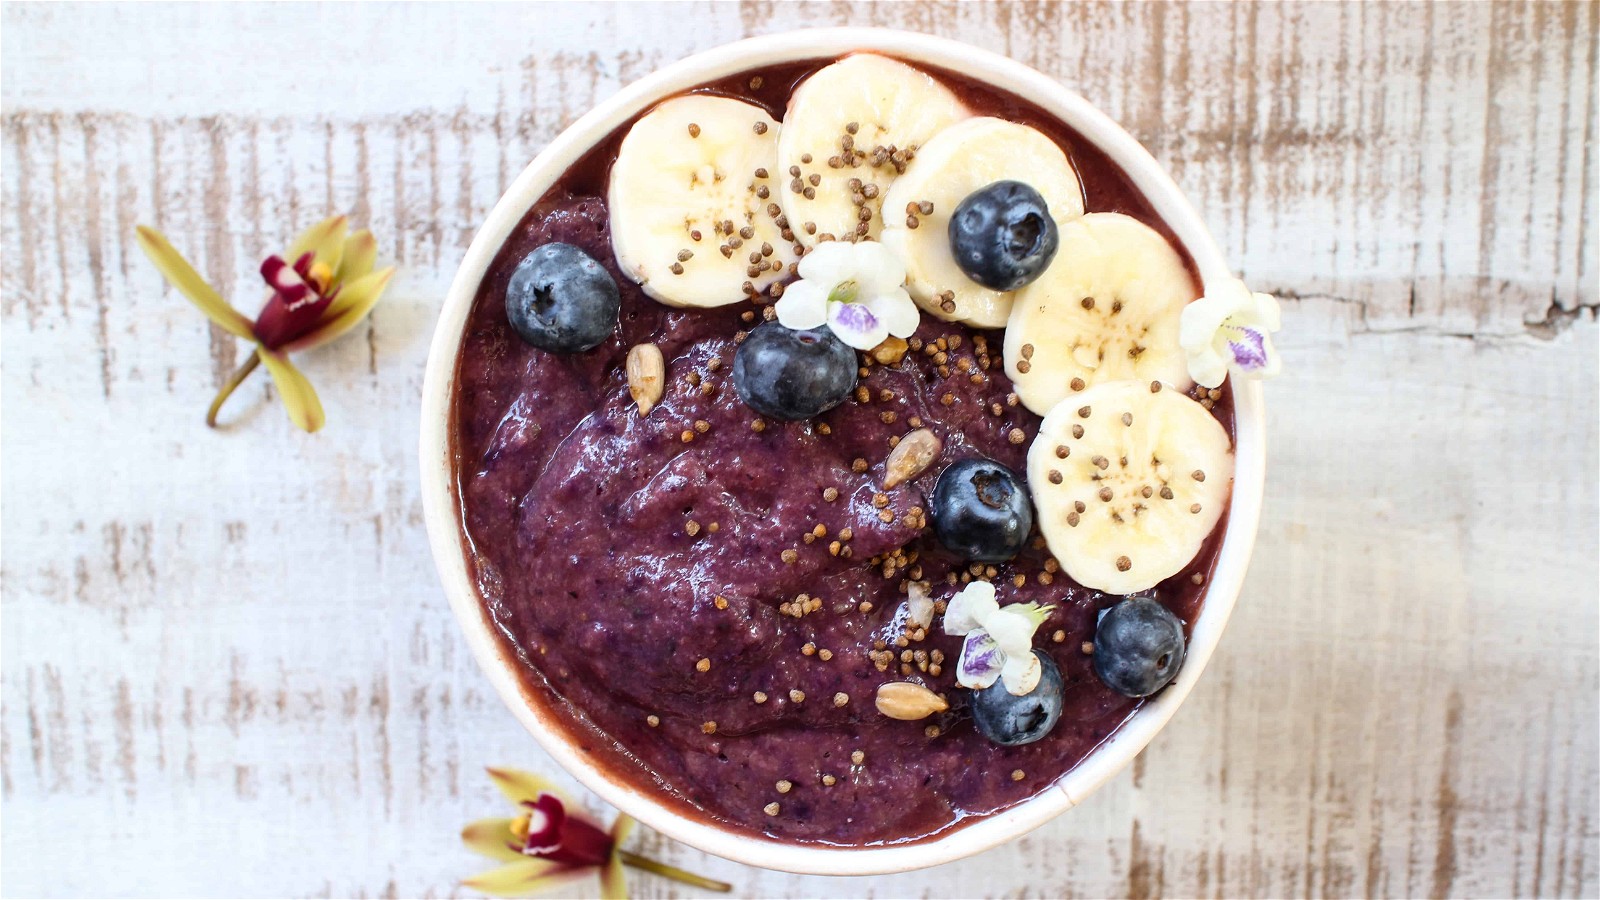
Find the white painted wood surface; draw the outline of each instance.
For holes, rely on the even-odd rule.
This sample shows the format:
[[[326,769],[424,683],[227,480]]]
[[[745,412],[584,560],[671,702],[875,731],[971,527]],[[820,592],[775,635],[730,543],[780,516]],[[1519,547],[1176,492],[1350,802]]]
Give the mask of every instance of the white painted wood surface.
[[[1016,56],[1076,87],[1151,146],[1203,212],[1231,259],[1257,286],[1285,297],[1285,376],[1269,386],[1272,473],[1256,561],[1230,632],[1191,701],[1127,775],[1034,836],[963,863],[889,879],[805,878],[746,869],[659,843],[647,849],[737,884],[741,895],[1003,896],[1600,895],[1600,625],[1597,445],[1596,87],[1600,4],[946,6],[943,5],[6,6],[3,11],[3,685],[0,744],[4,815],[0,888],[8,895],[450,895],[480,864],[455,842],[461,823],[499,808],[483,764],[548,765],[466,657],[426,554],[414,471],[417,396],[434,310],[478,220],[537,148],[595,100],[661,63],[746,34],[819,24],[877,24],[943,33]],[[302,361],[330,412],[322,435],[295,433],[258,380],[234,400],[229,429],[207,431],[202,409],[241,351],[162,284],[131,242],[134,223],[156,224],[248,309],[259,300],[256,260],[332,209],[371,224],[401,275],[368,326]],[[640,876],[640,896],[684,893]]]

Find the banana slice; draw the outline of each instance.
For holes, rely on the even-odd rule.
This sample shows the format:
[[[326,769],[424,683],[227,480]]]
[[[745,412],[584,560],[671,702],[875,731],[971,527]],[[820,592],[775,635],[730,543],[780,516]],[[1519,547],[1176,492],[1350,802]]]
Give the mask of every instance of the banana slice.
[[[880,208],[889,185],[936,133],[970,114],[953,92],[924,72],[882,56],[860,52],[821,69],[799,85],[791,96],[778,146],[781,171],[775,173],[774,192],[781,190],[781,204],[797,238],[809,248],[826,234],[841,238],[858,233],[858,225],[867,224],[867,236],[876,236],[880,227]],[[859,190],[852,186],[852,179],[859,179]]]
[[[714,307],[734,303],[759,292],[782,276],[798,255],[777,220],[781,213],[773,198],[780,182],[776,166],[779,126],[761,108],[735,99],[689,94],[663,102],[635,123],[623,141],[609,176],[608,203],[612,241],[619,267],[655,300],[676,307]]]
[[[893,184],[884,201],[882,242],[898,252],[907,265],[907,290],[921,308],[942,319],[962,322],[985,329],[1006,326],[1014,292],[998,292],[973,282],[959,268],[950,249],[948,226],[956,207],[970,194],[996,181],[1013,180],[1031,185],[1044,199],[1058,227],[1084,214],[1083,190],[1078,175],[1060,147],[1037,129],[995,118],[982,117],[965,120],[937,133],[917,154],[915,163]]]
[[[1083,586],[1118,595],[1143,591],[1180,572],[1194,558],[1221,517],[1232,488],[1233,458],[1229,435],[1208,411],[1179,391],[1153,382],[1117,381],[1098,384],[1060,403],[1046,416],[1028,454],[1028,479],[1041,532],[1065,572]]]
[[[1163,236],[1130,216],[1113,213],[1091,213],[1062,226],[1056,259],[1039,279],[1015,293],[1004,342],[1005,367],[1023,404],[1043,416],[1059,402],[1087,386],[1114,380],[1160,381],[1184,391],[1191,385],[1186,358],[1177,337],[1183,307],[1199,295],[1199,290],[1181,258]]]

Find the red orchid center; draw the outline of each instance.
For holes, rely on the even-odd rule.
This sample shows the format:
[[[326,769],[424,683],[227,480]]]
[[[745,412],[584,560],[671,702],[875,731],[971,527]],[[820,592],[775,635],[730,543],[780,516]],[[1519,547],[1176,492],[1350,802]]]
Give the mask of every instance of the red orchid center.
[[[275,349],[301,337],[317,328],[325,311],[338,292],[337,288],[329,290],[333,272],[325,263],[315,262],[312,253],[304,253],[291,266],[280,256],[269,256],[261,265],[261,275],[273,292],[255,322],[254,331],[258,340],[269,349]]]
[[[582,818],[567,815],[564,805],[556,796],[542,792],[535,800],[521,802],[528,811],[513,824],[513,835],[522,841],[508,846],[525,855],[549,860],[569,866],[599,866],[609,859],[614,849],[611,837],[595,825]]]

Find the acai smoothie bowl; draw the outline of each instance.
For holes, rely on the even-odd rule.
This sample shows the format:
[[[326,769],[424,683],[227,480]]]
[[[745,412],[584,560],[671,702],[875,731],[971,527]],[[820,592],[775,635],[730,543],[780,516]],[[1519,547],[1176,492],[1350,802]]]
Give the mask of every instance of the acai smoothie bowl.
[[[555,139],[513,183],[470,246],[437,323],[424,389],[421,459],[429,538],[452,606],[491,682],[548,753],[607,802],[677,840],[746,864],[809,873],[868,875],[948,862],[1022,834],[1069,808],[1131,761],[1173,714],[1209,659],[1241,587],[1258,519],[1264,468],[1260,376],[1273,372],[1277,305],[1234,278],[1197,215],[1145,149],[1082,98],[1017,62],[948,40],[874,29],[828,29],[767,36],[717,48],[663,68],[606,100]]]

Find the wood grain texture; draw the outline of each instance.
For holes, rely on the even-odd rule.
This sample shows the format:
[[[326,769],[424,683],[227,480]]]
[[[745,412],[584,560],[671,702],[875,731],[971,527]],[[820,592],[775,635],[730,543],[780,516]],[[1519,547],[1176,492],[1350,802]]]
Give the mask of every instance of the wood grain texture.
[[[1013,55],[1078,89],[1147,144],[1198,206],[1231,260],[1258,287],[1284,296],[1286,374],[1268,387],[1272,475],[1255,563],[1229,633],[1188,705],[1126,775],[1035,835],[968,861],[893,879],[805,878],[742,868],[642,835],[645,850],[736,883],[747,896],[1594,896],[1600,893],[1600,499],[1600,339],[1595,207],[1600,3],[911,5],[746,3],[741,5],[349,6],[4,6],[3,13],[2,474],[0,784],[5,816],[0,874],[7,895],[452,895],[479,863],[456,845],[458,826],[499,806],[482,765],[549,767],[468,658],[431,569],[415,483],[417,402],[430,327],[455,265],[489,206],[540,146],[594,102],[663,62],[745,35],[812,25],[873,24],[940,33]],[[324,434],[297,434],[258,380],[234,399],[228,429],[207,431],[200,413],[241,352],[163,284],[130,240],[135,223],[157,225],[244,308],[260,297],[254,262],[330,209],[370,224],[401,273],[369,325],[302,360],[330,413]],[[686,893],[641,876],[638,896]]]

